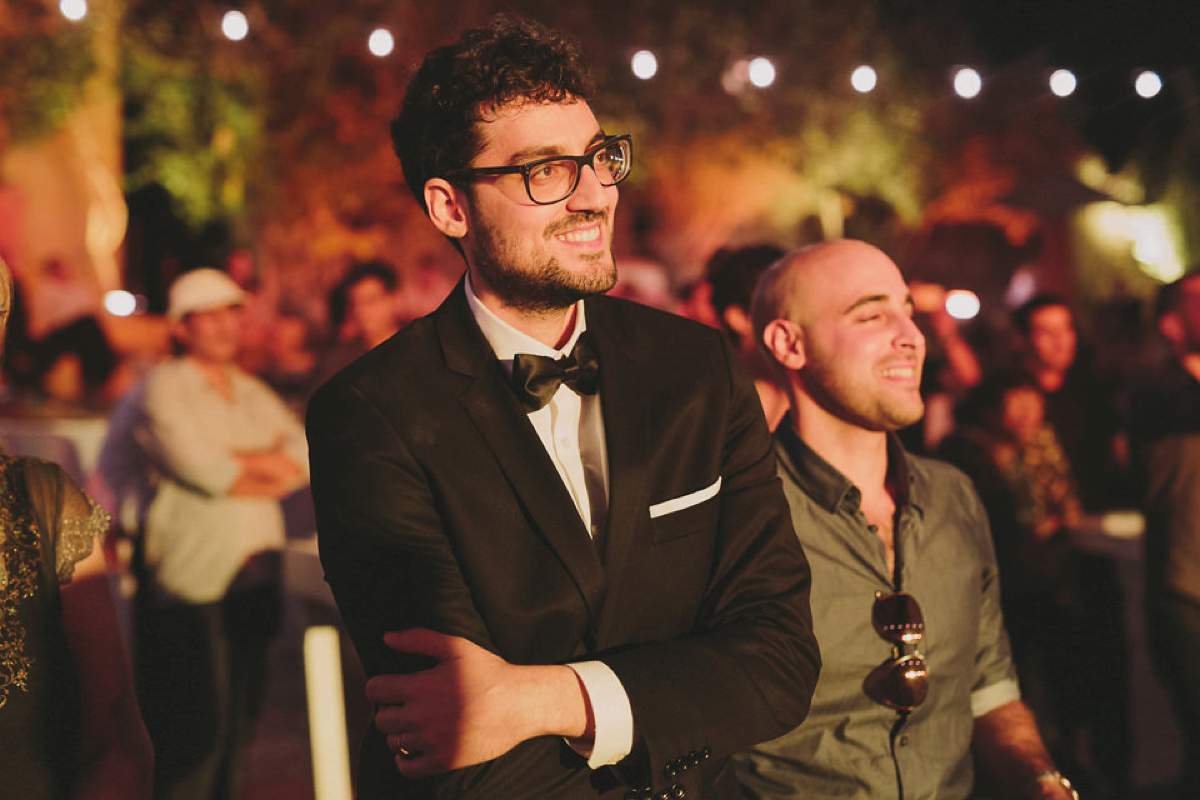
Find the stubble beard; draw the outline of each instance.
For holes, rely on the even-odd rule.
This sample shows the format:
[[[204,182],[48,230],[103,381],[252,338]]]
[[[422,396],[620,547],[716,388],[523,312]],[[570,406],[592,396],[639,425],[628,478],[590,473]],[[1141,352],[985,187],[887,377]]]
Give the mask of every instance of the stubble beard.
[[[504,241],[492,226],[476,221],[476,229],[479,234],[474,260],[481,275],[491,289],[506,306],[527,314],[550,314],[568,308],[581,299],[605,293],[616,284],[617,272],[611,250],[583,257],[583,261],[596,262],[595,268],[580,272],[573,272],[563,268],[557,258],[549,255],[543,263],[529,263],[526,256]],[[546,239],[552,238],[554,229],[583,221],[602,220],[606,215],[598,213],[580,214],[548,229]]]
[[[924,414],[924,401],[917,392],[909,402],[881,394],[876,395],[864,386],[858,386],[830,366],[826,359],[810,357],[802,372],[802,378],[808,391],[821,407],[836,417],[864,429],[874,431],[896,431],[918,422]]]

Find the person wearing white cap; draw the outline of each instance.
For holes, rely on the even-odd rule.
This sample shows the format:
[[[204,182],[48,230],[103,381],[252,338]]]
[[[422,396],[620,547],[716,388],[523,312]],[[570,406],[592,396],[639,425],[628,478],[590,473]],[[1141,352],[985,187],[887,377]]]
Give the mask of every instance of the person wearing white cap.
[[[280,624],[280,554],[286,536],[279,500],[307,483],[307,451],[301,426],[284,404],[264,383],[240,370],[235,363],[241,339],[240,310],[244,292],[225,274],[209,267],[184,273],[170,286],[167,316],[180,356],[151,369],[143,383],[130,428],[139,456],[152,478],[153,494],[141,525],[142,576],[135,613],[137,631],[136,666],[139,696],[156,752],[156,797],[176,799],[235,797],[239,768],[261,697],[268,646]]]

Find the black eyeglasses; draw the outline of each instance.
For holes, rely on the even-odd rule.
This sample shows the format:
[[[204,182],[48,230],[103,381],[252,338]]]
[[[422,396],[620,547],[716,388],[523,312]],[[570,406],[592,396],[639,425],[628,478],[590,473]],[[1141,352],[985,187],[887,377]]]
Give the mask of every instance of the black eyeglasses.
[[[466,168],[444,173],[446,179],[472,179],[480,177],[519,174],[523,176],[526,193],[533,203],[543,205],[555,204],[571,196],[577,189],[584,166],[591,166],[603,187],[617,185],[629,175],[632,165],[632,140],[630,135],[609,136],[598,145],[581,156],[557,156],[540,159],[524,164],[511,166]]]
[[[925,626],[922,613],[915,598],[903,592],[886,595],[877,592],[872,612],[872,622],[875,632],[894,647],[892,656],[870,672],[863,683],[864,692],[874,701],[897,711],[911,712],[925,700],[928,689],[928,676],[927,665],[918,648],[924,636]]]

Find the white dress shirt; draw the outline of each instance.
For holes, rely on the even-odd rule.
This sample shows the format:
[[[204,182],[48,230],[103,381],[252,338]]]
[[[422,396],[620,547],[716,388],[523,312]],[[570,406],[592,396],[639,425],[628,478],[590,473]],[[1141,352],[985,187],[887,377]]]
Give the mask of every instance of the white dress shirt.
[[[549,404],[527,415],[552,460],[585,525],[599,547],[608,503],[608,466],[600,395],[581,395],[565,385],[560,385]],[[632,712],[627,694],[615,673],[604,662],[588,661],[569,664],[579,678],[593,711],[595,731],[590,751],[582,750],[575,741],[571,746],[587,757],[591,768],[617,763],[632,750],[633,730]],[[516,353],[526,353],[556,358],[569,354],[586,326],[582,300],[575,305],[575,328],[562,348],[556,350],[545,345],[504,322],[482,303],[475,294],[468,274],[465,284],[468,304],[476,321],[497,357],[510,375]]]

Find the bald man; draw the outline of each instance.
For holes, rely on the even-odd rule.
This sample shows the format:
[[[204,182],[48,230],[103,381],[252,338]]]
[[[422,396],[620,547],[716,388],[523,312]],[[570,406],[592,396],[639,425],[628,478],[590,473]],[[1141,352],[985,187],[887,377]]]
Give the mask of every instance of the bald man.
[[[914,321],[908,286],[895,264],[880,250],[859,241],[838,241],[794,251],[773,265],[760,279],[751,308],[755,333],[770,356],[792,408],[774,435],[779,468],[796,530],[812,563],[814,627],[825,660],[808,717],[798,729],[743,754],[736,763],[746,797],[755,799],[831,796],[961,799],[974,792],[972,749],[1006,793],[1019,798],[1071,798],[1074,790],[1055,768],[1019,693],[1000,610],[997,569],[985,514],[968,479],[952,467],[905,453],[893,431],[918,421],[924,412],[919,386],[926,344]]]

